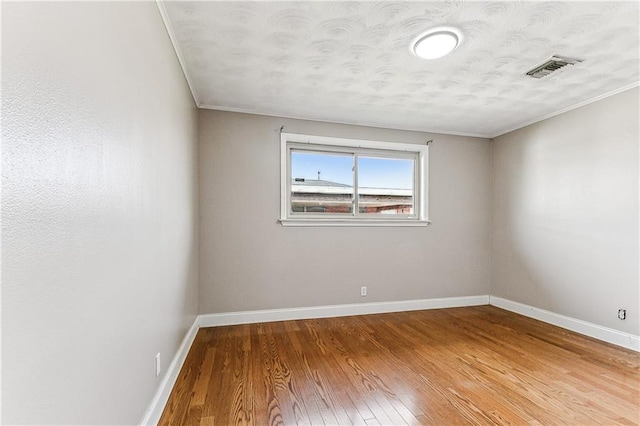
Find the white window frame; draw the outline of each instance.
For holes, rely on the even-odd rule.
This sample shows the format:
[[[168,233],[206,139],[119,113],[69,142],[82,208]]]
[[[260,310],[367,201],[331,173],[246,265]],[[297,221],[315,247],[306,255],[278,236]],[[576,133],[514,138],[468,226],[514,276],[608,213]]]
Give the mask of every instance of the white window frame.
[[[429,224],[428,213],[428,169],[429,149],[428,142],[425,145],[328,137],[288,133],[281,133],[281,208],[279,222],[284,226],[425,226]],[[314,152],[323,151],[330,153],[356,153],[360,155],[373,156],[379,155],[384,158],[415,158],[414,185],[414,206],[415,214],[409,215],[373,215],[361,214],[354,212],[350,214],[311,214],[297,215],[291,212],[290,205],[292,181],[291,172],[291,150],[306,150]],[[357,191],[357,182],[355,182],[354,190]]]

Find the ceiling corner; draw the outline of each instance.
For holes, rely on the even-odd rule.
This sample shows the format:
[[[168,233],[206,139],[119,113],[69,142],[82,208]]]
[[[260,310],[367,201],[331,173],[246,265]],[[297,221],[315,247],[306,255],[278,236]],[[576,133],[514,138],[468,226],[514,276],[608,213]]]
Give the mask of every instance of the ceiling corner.
[[[186,63],[183,55],[178,43],[166,9],[164,0],[155,0],[156,4],[175,53],[181,68],[186,81],[188,85],[194,101],[197,107],[201,109],[201,104],[197,97],[195,89],[190,77]]]
[[[538,117],[534,119],[510,128],[502,129],[489,138],[493,139],[511,132],[548,119],[582,107],[601,100],[640,86],[640,81],[635,82],[594,97],[582,102],[570,106],[546,115]]]

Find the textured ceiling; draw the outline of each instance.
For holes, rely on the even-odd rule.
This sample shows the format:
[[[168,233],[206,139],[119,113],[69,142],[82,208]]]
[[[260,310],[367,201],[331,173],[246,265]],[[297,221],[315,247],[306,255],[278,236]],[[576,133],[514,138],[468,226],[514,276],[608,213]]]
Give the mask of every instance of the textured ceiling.
[[[396,128],[492,137],[619,90],[637,85],[640,77],[639,2],[357,2],[200,2],[164,1],[160,6],[199,107]],[[430,62],[411,55],[409,47],[412,40],[422,32],[443,25],[459,27],[463,34],[463,43],[450,55]],[[585,60],[540,79],[528,78],[524,72],[555,54]]]

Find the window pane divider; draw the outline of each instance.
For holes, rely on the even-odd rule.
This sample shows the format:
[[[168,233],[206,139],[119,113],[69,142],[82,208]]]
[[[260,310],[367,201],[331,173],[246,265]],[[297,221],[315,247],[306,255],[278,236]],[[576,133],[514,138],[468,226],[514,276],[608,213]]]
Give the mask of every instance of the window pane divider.
[[[359,195],[358,172],[358,154],[354,151],[353,158],[353,183],[354,191],[353,212],[353,216],[356,217],[359,215]]]

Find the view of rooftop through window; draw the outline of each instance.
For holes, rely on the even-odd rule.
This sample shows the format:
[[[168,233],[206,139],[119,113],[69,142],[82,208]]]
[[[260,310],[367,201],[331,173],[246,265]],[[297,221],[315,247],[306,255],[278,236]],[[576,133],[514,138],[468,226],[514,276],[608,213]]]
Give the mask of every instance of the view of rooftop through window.
[[[291,153],[291,175],[293,179],[318,180],[323,180],[346,185],[351,185],[353,180],[353,156],[349,154],[319,153],[313,152],[303,152],[297,151]]]
[[[291,153],[291,175],[293,179],[321,180],[348,185],[353,185],[353,154],[347,154],[304,152],[296,151]],[[372,188],[413,189],[413,161],[408,159],[369,157],[358,156],[358,182],[360,187]]]
[[[358,214],[414,214],[414,176],[415,158],[398,158],[348,153],[299,150],[291,152],[291,167],[292,191],[291,208],[293,213],[316,213],[353,214],[355,192],[354,187],[357,180],[357,196]],[[357,177],[353,170],[357,170]]]

